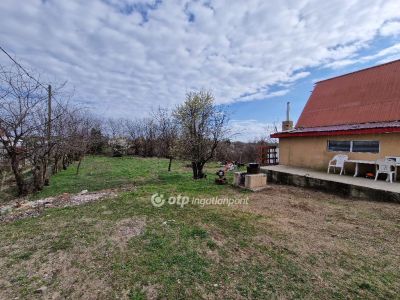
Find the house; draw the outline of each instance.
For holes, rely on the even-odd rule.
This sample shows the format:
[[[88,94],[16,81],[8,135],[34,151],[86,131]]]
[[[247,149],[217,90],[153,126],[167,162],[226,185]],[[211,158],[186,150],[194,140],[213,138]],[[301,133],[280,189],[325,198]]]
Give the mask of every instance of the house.
[[[335,154],[345,154],[354,160],[374,160],[388,156],[400,156],[400,59],[391,62],[321,81],[317,82],[313,91],[296,125],[293,129],[289,120],[283,122],[283,131],[270,136],[274,138],[279,138],[280,148],[280,164],[297,167],[325,170],[329,162]]]

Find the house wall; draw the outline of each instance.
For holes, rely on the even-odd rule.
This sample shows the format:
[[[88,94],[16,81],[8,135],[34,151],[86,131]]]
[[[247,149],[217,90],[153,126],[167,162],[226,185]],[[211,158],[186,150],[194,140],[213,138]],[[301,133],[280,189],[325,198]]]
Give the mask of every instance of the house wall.
[[[345,154],[349,156],[349,159],[370,160],[374,160],[388,156],[400,156],[400,133],[389,133],[385,134],[368,134],[358,135],[338,136],[306,137],[298,137],[280,138],[279,144],[280,150],[280,164],[284,165],[308,168],[322,170],[326,170],[329,161],[335,154]],[[364,153],[342,152],[332,152],[327,150],[327,140],[376,140],[380,141],[380,153]],[[353,169],[349,163],[348,169]]]

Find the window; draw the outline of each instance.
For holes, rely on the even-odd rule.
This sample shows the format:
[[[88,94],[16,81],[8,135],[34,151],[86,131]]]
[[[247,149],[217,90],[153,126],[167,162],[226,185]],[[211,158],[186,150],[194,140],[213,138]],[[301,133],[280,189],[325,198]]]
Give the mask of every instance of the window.
[[[380,146],[379,141],[346,141],[328,140],[328,151],[337,152],[351,152],[372,153],[379,153],[379,150]]]
[[[379,141],[353,141],[352,144],[352,152],[362,152],[375,153],[379,153]]]
[[[329,140],[328,143],[328,151],[332,151],[337,152],[341,151],[344,152],[350,152],[351,148],[351,142],[349,141],[341,141]]]

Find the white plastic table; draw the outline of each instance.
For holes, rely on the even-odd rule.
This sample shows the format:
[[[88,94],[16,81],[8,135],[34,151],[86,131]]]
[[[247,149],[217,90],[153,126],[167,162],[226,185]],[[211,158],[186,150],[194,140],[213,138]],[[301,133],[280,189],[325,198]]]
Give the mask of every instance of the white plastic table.
[[[355,163],[355,172],[354,177],[356,177],[358,176],[359,168],[359,164],[363,164],[376,165],[376,161],[362,160],[346,160],[345,163]]]
[[[354,177],[356,177],[358,176],[359,168],[359,164],[366,164],[373,165],[377,165],[376,161],[364,160],[346,160],[345,163],[355,163],[355,172]],[[396,161],[396,175],[397,173],[397,167],[400,166],[400,163],[397,163]],[[396,182],[396,177],[395,180]]]

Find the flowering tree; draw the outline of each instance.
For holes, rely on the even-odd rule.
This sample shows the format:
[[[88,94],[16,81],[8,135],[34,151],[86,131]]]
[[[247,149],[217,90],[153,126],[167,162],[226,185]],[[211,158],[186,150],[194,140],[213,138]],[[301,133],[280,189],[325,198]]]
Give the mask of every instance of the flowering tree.
[[[177,149],[178,154],[183,158],[191,161],[194,179],[199,179],[204,177],[203,168],[206,162],[213,158],[216,149],[219,143],[224,137],[226,133],[227,113],[216,106],[214,97],[209,91],[201,91],[199,92],[191,92],[186,95],[186,99],[184,103],[176,108],[173,114],[178,126],[179,134]]]

